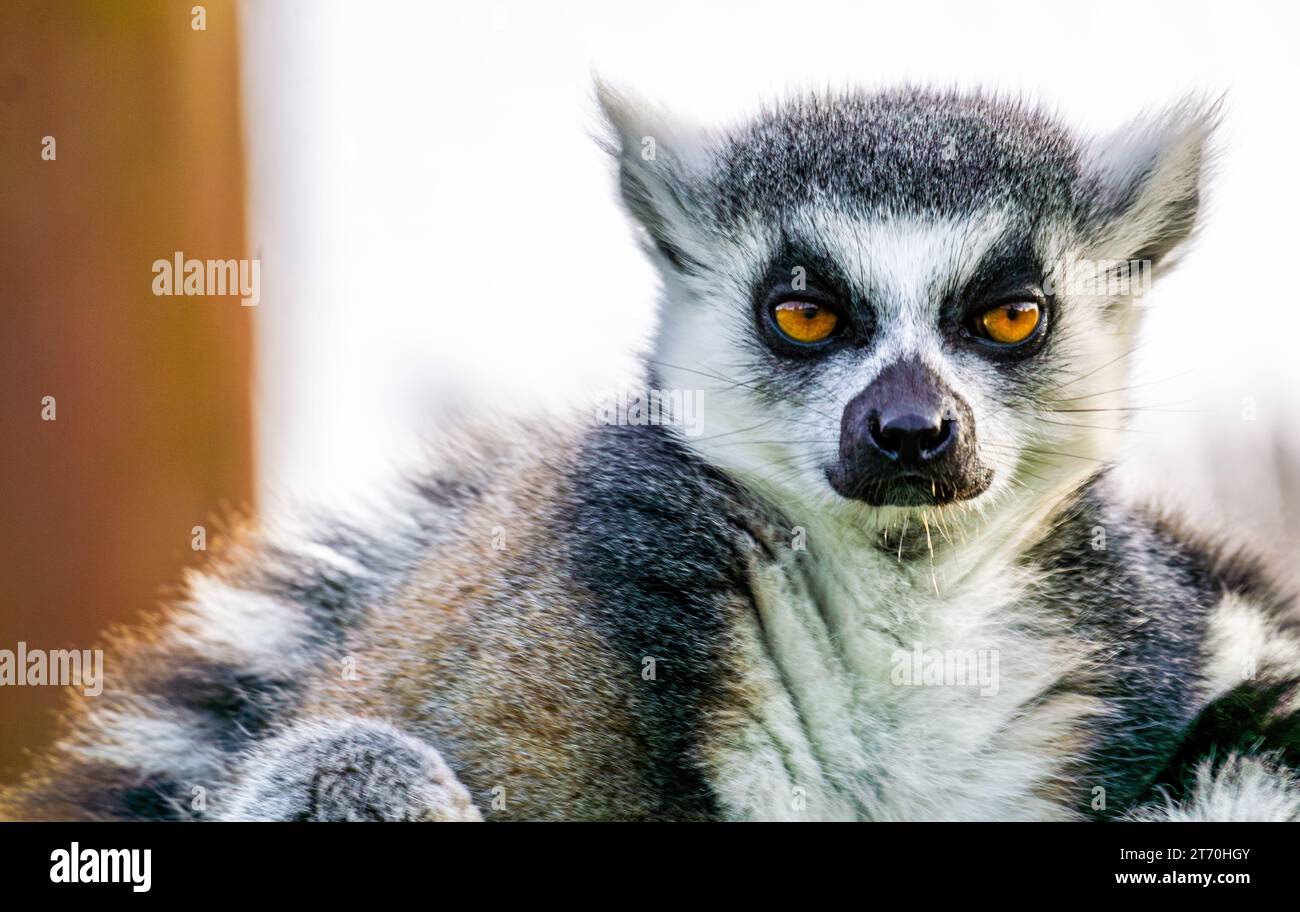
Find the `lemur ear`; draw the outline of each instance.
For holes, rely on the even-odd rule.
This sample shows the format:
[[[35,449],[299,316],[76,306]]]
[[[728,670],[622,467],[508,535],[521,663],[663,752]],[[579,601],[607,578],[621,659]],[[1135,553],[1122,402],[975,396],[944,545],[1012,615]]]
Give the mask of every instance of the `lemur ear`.
[[[678,271],[694,271],[700,264],[695,252],[703,207],[697,203],[692,187],[707,161],[704,131],[686,125],[614,88],[597,78],[595,84],[597,98],[606,119],[607,131],[603,144],[618,161],[620,190],[627,209],[647,233],[654,248]]]
[[[1192,234],[1202,202],[1204,177],[1210,155],[1209,140],[1219,120],[1222,103],[1190,97],[1163,112],[1138,118],[1092,145],[1084,159],[1084,189],[1090,212],[1094,245],[1101,256],[1127,260],[1164,261]]]

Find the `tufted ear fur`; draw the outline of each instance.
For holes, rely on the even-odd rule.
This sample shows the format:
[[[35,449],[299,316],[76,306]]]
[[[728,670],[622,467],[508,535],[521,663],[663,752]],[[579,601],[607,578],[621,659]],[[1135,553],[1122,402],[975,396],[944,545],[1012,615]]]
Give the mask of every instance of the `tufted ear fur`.
[[[705,209],[694,188],[708,165],[707,137],[702,130],[678,121],[597,79],[595,91],[607,125],[606,147],[618,160],[620,193],[629,212],[647,234],[653,249],[675,270],[690,272],[698,270]]]
[[[1084,159],[1083,190],[1094,247],[1099,256],[1169,265],[1172,255],[1193,232],[1202,203],[1209,140],[1220,118],[1220,103],[1192,97],[1154,116],[1147,114],[1089,146]]]

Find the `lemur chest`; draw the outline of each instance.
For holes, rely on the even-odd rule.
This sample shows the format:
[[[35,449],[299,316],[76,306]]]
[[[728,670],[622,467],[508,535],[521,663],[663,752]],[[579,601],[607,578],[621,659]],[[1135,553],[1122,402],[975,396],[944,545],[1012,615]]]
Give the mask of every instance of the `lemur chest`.
[[[714,752],[717,791],[728,813],[746,819],[1056,819],[1076,816],[1069,771],[1083,728],[1098,708],[1077,694],[1046,695],[1055,681],[1084,658],[1081,646],[1018,621],[1032,610],[1023,581],[969,580],[947,591],[925,593],[902,573],[798,573],[789,564],[757,567],[752,576],[754,611],[740,623],[738,667],[745,710]]]

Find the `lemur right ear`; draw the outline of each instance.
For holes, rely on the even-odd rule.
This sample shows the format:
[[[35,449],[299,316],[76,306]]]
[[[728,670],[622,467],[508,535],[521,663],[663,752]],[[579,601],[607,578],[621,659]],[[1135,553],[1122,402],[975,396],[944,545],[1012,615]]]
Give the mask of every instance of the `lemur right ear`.
[[[1159,114],[1142,116],[1089,147],[1084,162],[1083,186],[1094,243],[1101,256],[1163,263],[1192,234],[1202,202],[1209,140],[1219,120],[1221,104],[1192,97]]]
[[[685,125],[619,91],[597,78],[595,82],[596,94],[607,123],[606,149],[618,159],[620,191],[627,209],[647,233],[654,249],[679,271],[694,272],[700,267],[695,251],[703,207],[694,197],[692,178],[698,176],[706,162],[704,132]]]

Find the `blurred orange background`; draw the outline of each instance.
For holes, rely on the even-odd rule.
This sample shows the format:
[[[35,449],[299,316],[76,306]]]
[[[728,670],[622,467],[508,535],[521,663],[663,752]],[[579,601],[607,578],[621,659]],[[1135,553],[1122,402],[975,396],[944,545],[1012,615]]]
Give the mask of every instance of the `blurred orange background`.
[[[0,469],[0,648],[92,648],[111,624],[130,621],[157,604],[180,579],[180,569],[202,557],[191,548],[193,526],[206,525],[209,548],[220,533],[220,515],[248,510],[254,496],[249,386],[253,313],[234,297],[155,297],[151,263],[179,251],[196,258],[246,258],[243,158],[239,109],[236,4],[205,2],[203,29],[196,29],[191,3],[6,0],[0,7],[0,270],[3,281],[0,372],[3,465]],[[52,687],[0,687],[0,780],[10,779],[49,739],[61,691]],[[42,420],[43,398],[54,396],[57,420]],[[42,157],[53,136],[54,160]]]

